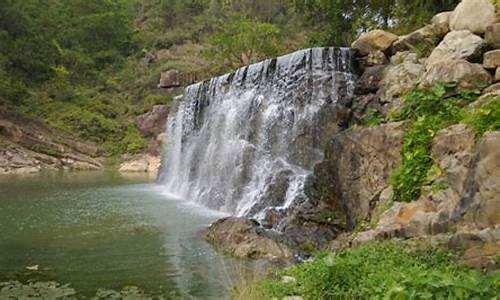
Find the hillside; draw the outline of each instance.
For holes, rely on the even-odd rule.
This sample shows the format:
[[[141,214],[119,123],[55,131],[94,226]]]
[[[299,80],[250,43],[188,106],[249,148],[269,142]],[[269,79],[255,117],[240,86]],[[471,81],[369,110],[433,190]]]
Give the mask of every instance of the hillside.
[[[143,1],[105,0],[79,1],[3,0],[0,11],[0,103],[4,110],[30,118],[35,118],[77,140],[99,145],[101,155],[109,158],[148,151],[154,137],[145,136],[138,130],[137,117],[159,104],[169,104],[174,96],[182,92],[181,87],[234,69],[240,66],[309,46],[348,45],[361,32],[374,27],[389,27],[396,32],[416,27],[438,11],[453,5],[455,1],[396,1],[379,1],[370,4],[358,1],[244,1],[197,1],[153,0]],[[163,89],[158,88],[162,71],[165,78],[161,81]]]

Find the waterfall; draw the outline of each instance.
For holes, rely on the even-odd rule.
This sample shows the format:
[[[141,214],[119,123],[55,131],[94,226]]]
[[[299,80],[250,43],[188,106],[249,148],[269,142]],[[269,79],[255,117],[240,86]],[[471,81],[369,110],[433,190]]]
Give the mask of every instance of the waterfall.
[[[262,219],[270,208],[281,213],[307,200],[304,190],[307,178],[312,172],[314,165],[323,158],[323,149],[339,126],[336,121],[340,103],[353,95],[355,74],[352,70],[352,50],[342,48],[314,48],[304,50],[244,67],[235,72],[187,87],[183,96],[168,121],[168,143],[165,149],[164,166],[159,179],[165,190],[182,198],[200,203],[210,208],[241,216],[253,217]]]

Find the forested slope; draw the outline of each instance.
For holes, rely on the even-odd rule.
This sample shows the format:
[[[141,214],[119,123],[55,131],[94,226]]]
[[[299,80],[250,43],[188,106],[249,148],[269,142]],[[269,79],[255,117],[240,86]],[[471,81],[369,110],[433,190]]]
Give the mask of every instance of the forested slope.
[[[187,0],[70,0],[0,0],[0,103],[5,110],[38,118],[78,139],[101,145],[108,156],[142,152],[148,143],[138,130],[135,120],[137,116],[151,109],[154,104],[169,103],[178,90],[163,91],[157,88],[160,72],[174,69],[184,76],[181,85],[208,78],[246,64],[308,46],[346,46],[362,32],[374,27],[384,27],[396,32],[407,31],[420,25],[436,12],[454,5],[457,1],[448,0],[420,1],[401,0],[397,1],[297,0]]]

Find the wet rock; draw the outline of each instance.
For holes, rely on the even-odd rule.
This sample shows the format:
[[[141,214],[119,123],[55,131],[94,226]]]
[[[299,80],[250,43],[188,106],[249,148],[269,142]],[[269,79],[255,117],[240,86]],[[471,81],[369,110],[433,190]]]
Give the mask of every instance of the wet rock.
[[[479,64],[474,64],[464,60],[457,60],[449,61],[443,60],[430,65],[427,71],[423,76],[421,83],[421,87],[428,87],[440,82],[457,82],[458,89],[479,89],[485,84],[489,84],[493,81],[491,75]]]
[[[359,39],[354,42],[351,47],[358,50],[360,54],[364,56],[369,54],[373,52],[380,51],[384,52],[391,46],[393,42],[399,38],[397,36],[391,33],[381,30],[374,30],[362,35]]]
[[[400,53],[393,56],[389,65],[384,71],[382,79],[380,82],[380,89],[378,94],[383,102],[390,102],[398,98],[403,94],[411,89],[420,79],[425,72],[425,68],[419,61],[416,54],[408,52]]]
[[[161,163],[161,159],[157,156],[153,156],[145,154],[146,155],[136,155],[126,158],[124,162],[119,166],[119,172],[126,173],[144,173],[157,174],[159,170]]]
[[[409,34],[399,37],[397,41],[395,41],[392,47],[392,51],[393,53],[411,50],[416,47],[418,47],[425,44],[431,46],[436,45],[439,40],[449,31],[448,25],[437,25],[431,24],[417,30]]]
[[[464,30],[468,30],[479,35],[485,33],[487,27],[495,22],[495,8],[490,0],[463,0],[454,10],[450,17],[450,27],[452,31]]]
[[[455,60],[460,59],[472,61],[480,59],[486,44],[482,38],[467,30],[462,30],[460,31],[454,31],[447,34],[443,40],[432,52],[426,63],[429,66],[437,62],[445,60]]]
[[[346,229],[352,229],[361,221],[370,216],[371,210],[377,201],[381,192],[388,187],[388,178],[401,159],[401,152],[403,140],[403,122],[384,124],[376,127],[352,129],[335,135],[331,145],[326,151],[326,159],[315,167],[317,199],[330,205],[334,211],[340,212],[344,219]]]
[[[494,51],[490,51],[484,54],[484,58],[483,65],[486,69],[498,69],[496,68],[500,67],[500,50],[492,50]]]
[[[209,226],[205,234],[205,238],[219,250],[231,255],[242,258],[269,258],[273,259],[280,258],[287,258],[291,257],[292,253],[286,246],[282,245],[268,237],[266,235],[263,229],[259,227],[258,223],[249,219],[229,217],[221,219]]]

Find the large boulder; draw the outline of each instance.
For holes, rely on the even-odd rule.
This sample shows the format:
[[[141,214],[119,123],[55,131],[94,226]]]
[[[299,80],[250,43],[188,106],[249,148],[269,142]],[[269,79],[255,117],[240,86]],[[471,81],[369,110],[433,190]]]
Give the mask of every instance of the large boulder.
[[[495,49],[500,49],[500,23],[496,23],[491,25],[486,28],[485,39],[486,43],[491,47]]]
[[[228,217],[219,220],[209,226],[205,233],[205,237],[216,249],[233,256],[241,258],[268,258],[272,259],[281,258],[290,258],[292,254],[288,248],[280,244],[267,236],[264,230],[254,221],[243,218]]]
[[[161,72],[160,78],[160,82],[158,85],[159,88],[166,88],[164,89],[179,87],[182,85],[182,81],[180,72],[177,70],[169,70]]]
[[[448,33],[449,29],[447,25],[438,25],[430,24],[411,33],[400,37],[393,43],[392,50],[393,53],[404,51],[411,50],[420,46],[423,45],[435,46],[442,37]]]
[[[452,12],[450,11],[446,11],[448,12],[443,12],[436,15],[432,18],[431,23],[434,25],[440,27],[438,28],[442,28],[443,31],[447,31],[445,33],[449,32],[450,28],[450,19]]]
[[[388,179],[393,170],[400,163],[403,140],[403,122],[383,124],[379,126],[366,128],[357,128],[340,133],[334,136],[331,146],[326,150],[326,159],[315,167],[314,173],[316,178],[315,184],[317,193],[314,198],[330,205],[334,211],[338,212],[345,218],[344,222],[347,229],[352,229],[363,220],[369,217],[372,211],[372,207],[378,202],[380,194],[389,186]]]
[[[483,66],[488,69],[498,69],[496,68],[500,67],[500,50],[492,50],[494,51],[490,51],[484,54],[484,57]]]
[[[479,64],[474,64],[464,60],[450,60],[452,61],[443,60],[430,65],[427,71],[423,76],[421,83],[421,87],[428,87],[440,82],[456,82],[458,86],[458,89],[472,89],[481,88],[484,84],[488,84],[492,82],[492,76]]]
[[[467,30],[462,30],[460,31],[453,31],[447,34],[441,43],[434,49],[426,62],[428,66],[443,60],[455,60],[459,59],[470,60],[477,60],[481,57],[485,44],[484,40],[480,37]]]
[[[130,157],[126,157],[124,162],[119,166],[119,172],[124,173],[149,173],[154,175],[158,173],[161,165],[161,161],[160,157],[156,156],[149,155],[135,155]]]
[[[381,30],[373,30],[363,35],[352,44],[352,48],[357,49],[361,55],[365,56],[373,52],[380,51],[385,52],[390,46],[391,48],[392,43],[398,39],[398,36],[388,32]]]
[[[384,71],[380,84],[379,95],[382,101],[390,103],[394,99],[398,98],[413,87],[421,78],[425,71],[424,65],[420,63],[416,54],[409,52],[405,52],[401,53],[398,53],[391,58],[391,62]]]
[[[461,202],[461,209],[466,208],[466,213],[465,220],[473,223],[481,227],[485,227],[494,226],[500,224],[500,150],[500,131],[486,133],[481,142],[479,143],[477,153],[477,164],[470,181],[468,187],[469,194],[464,197]]]
[[[490,0],[462,0],[462,1],[453,12],[450,17],[450,27],[452,31],[463,30],[469,30],[474,33],[479,34],[484,34],[488,26],[492,25],[495,21],[495,8]]]
[[[139,130],[145,137],[153,137],[158,135],[166,130],[167,118],[169,114],[170,108],[168,105],[155,105],[150,111],[137,117],[136,120]]]

